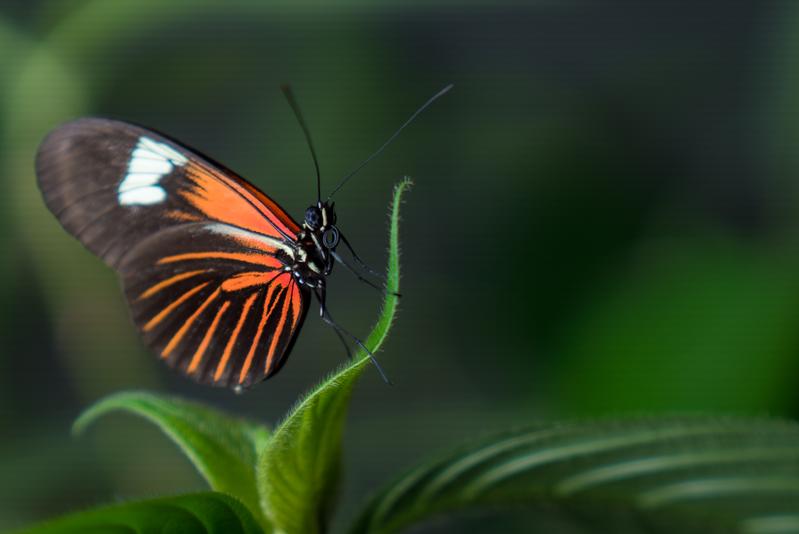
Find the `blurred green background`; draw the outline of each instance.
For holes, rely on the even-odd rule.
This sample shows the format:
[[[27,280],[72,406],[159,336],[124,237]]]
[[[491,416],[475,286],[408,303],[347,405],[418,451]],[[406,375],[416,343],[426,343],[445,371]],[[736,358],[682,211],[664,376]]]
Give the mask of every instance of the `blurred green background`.
[[[314,196],[313,168],[302,134],[278,86],[291,81],[317,144],[326,189],[368,155],[423,101],[450,81],[456,85],[336,197],[340,225],[368,263],[382,267],[386,243],[386,209],[392,185],[405,173],[417,183],[404,209],[402,312],[381,361],[396,385],[386,388],[375,371],[368,373],[356,392],[345,445],[347,468],[337,521],[344,524],[370,490],[422,457],[481,434],[535,420],[606,414],[693,412],[799,415],[799,6],[793,2],[586,2],[580,1],[482,2],[233,2],[141,0],[42,1],[5,0],[0,8],[0,433],[0,530],[102,502],[203,488],[200,478],[156,430],[130,416],[110,417],[84,438],[71,438],[69,428],[79,411],[105,394],[135,387],[180,394],[274,423],[299,396],[346,357],[334,335],[311,313],[289,363],[277,377],[242,396],[199,386],[171,373],[140,346],[113,273],[58,227],[36,190],[32,163],[37,143],[56,124],[83,115],[109,116],[152,126],[186,142],[248,177],[299,218]],[[380,296],[339,270],[331,279],[329,304],[338,321],[364,336],[375,317]],[[463,524],[433,526],[424,532],[464,532]],[[509,519],[500,527],[525,531],[524,519]]]

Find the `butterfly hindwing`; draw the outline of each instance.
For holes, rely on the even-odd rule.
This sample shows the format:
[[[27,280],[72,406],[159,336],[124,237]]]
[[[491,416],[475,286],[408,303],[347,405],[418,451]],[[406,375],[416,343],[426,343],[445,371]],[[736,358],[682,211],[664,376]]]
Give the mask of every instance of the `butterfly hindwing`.
[[[271,199],[234,173],[160,134],[122,122],[99,119],[81,119],[57,128],[42,143],[36,161],[39,184],[48,207],[71,234],[120,273],[132,316],[146,344],[164,361],[197,381],[218,385],[247,387],[274,374],[284,363],[307,313],[308,290],[300,287],[286,267],[292,263],[299,226]]]
[[[120,271],[134,320],[148,346],[161,358],[195,380],[216,385],[248,386],[270,376],[280,368],[305,317],[307,294],[284,268],[279,256],[271,247],[270,240],[221,223],[194,223],[161,232],[157,237],[144,241],[125,256]]]

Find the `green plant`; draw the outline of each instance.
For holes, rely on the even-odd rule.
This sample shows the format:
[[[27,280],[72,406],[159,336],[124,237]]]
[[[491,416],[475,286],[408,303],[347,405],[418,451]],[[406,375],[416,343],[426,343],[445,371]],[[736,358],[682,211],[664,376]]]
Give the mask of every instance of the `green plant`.
[[[645,418],[536,425],[479,441],[413,469],[378,493],[366,506],[349,531],[354,534],[398,532],[436,516],[465,510],[517,508],[542,521],[554,518],[571,531],[650,532],[737,532],[762,533],[799,531],[799,424],[782,420],[704,416]],[[239,419],[192,402],[140,392],[122,393],[106,398],[87,410],[75,423],[77,433],[109,411],[122,410],[142,416],[159,426],[183,451],[211,487],[212,492],[135,502],[77,513],[25,531],[31,533],[94,532],[188,532],[313,534],[327,531],[340,469],[341,441],[349,400],[354,384],[370,360],[363,352],[304,397],[274,430],[254,422]],[[401,196],[410,184],[406,179],[397,186],[392,204],[387,292],[381,316],[366,343],[375,352],[385,340],[396,310],[399,281],[398,221]]]

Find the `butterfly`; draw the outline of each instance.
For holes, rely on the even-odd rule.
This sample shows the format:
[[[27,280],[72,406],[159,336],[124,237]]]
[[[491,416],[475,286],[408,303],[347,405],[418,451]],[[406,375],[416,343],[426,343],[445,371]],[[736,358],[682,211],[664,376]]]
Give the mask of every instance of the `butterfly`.
[[[345,335],[375,359],[361,341],[334,322],[325,304],[326,281],[337,262],[374,287],[379,288],[336,251],[343,242],[359,266],[378,276],[361,261],[338,227],[333,195],[347,180],[387,146],[423,109],[450,89],[449,85],[422,106],[371,156],[345,178],[323,202],[319,166],[309,132],[289,88],[283,89],[304,133],[313,158],[317,177],[317,201],[307,209],[300,225],[277,202],[233,171],[164,134],[130,123],[102,118],[80,118],[53,129],[40,144],[35,163],[38,184],[46,205],[66,230],[119,274],[133,320],[145,344],[163,361],[199,383],[245,389],[276,374],[286,362],[315,295],[320,305],[320,315],[346,345]]]

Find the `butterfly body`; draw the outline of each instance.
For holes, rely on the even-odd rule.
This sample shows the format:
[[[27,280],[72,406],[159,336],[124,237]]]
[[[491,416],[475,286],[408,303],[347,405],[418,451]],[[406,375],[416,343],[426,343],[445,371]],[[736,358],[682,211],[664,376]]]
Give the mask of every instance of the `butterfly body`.
[[[365,343],[336,323],[325,306],[326,280],[337,262],[372,288],[385,292],[382,275],[367,267],[338,228],[333,196],[349,179],[386,148],[415,117],[453,86],[448,85],[422,105],[380,148],[340,181],[323,202],[319,166],[308,129],[289,88],[283,90],[302,128],[316,168],[317,202],[306,209],[302,226],[265,193],[235,173],[198,152],[158,132],[129,123],[101,118],[82,118],[53,129],[41,143],[36,156],[36,175],[43,199],[62,227],[119,274],[133,319],[146,345],[168,364],[196,381],[240,390],[272,376],[285,364],[305,319],[312,296],[319,302],[321,319],[333,329],[351,356],[347,338],[368,355],[386,382],[387,378]],[[349,252],[354,265],[335,251],[341,242]]]
[[[296,259],[291,271],[298,283],[310,289],[323,289],[326,277],[332,273],[334,262],[334,254],[340,240],[340,232],[335,225],[336,216],[333,204],[325,202],[320,202],[316,205],[310,206],[306,211],[303,229],[298,236],[298,245]]]

